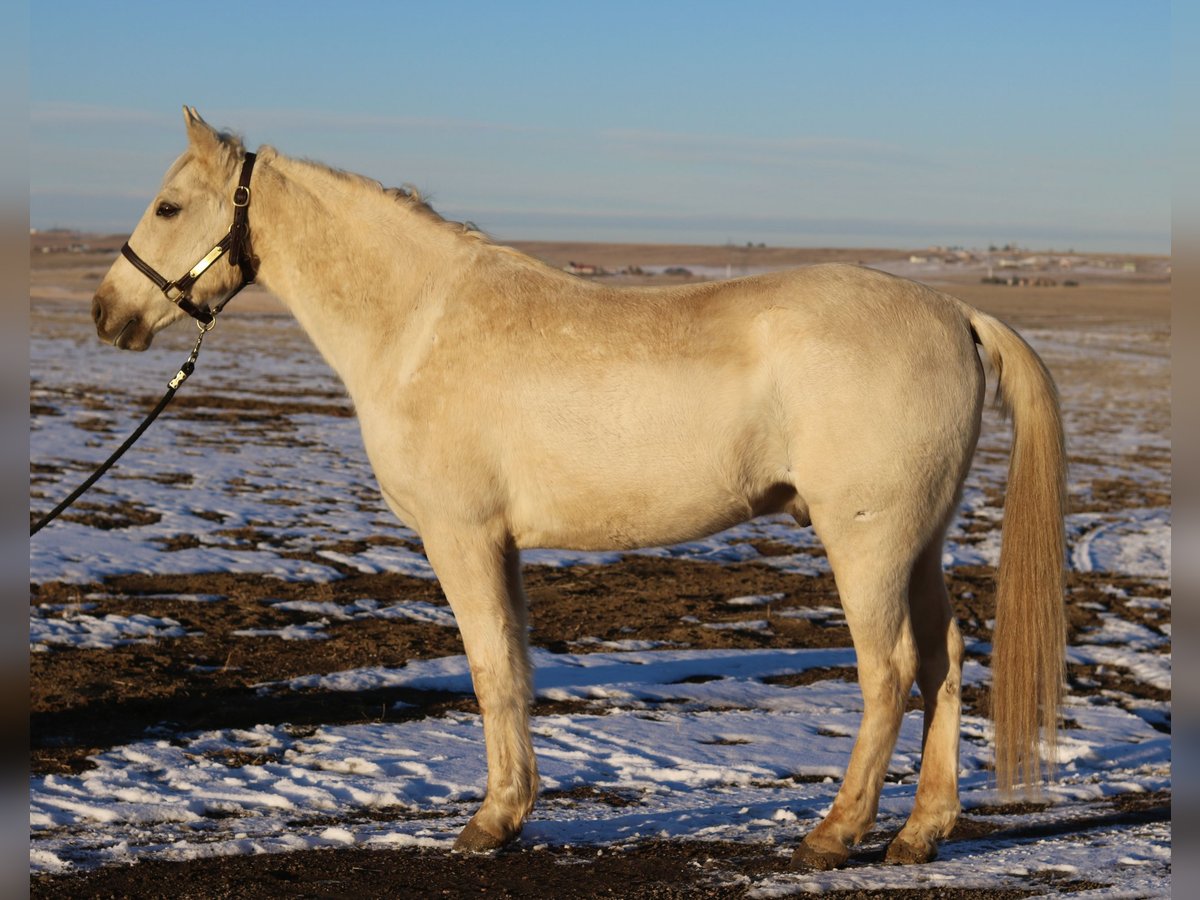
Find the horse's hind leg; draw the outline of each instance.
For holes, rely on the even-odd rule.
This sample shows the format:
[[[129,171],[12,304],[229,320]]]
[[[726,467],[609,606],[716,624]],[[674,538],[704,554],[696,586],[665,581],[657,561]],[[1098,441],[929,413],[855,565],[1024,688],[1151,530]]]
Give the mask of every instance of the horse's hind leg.
[[[886,511],[872,521],[827,521],[822,529],[821,517],[814,510],[813,523],[826,546],[857,655],[859,680],[864,702],[864,714],[842,785],[831,809],[822,822],[804,838],[792,857],[793,867],[827,869],[840,865],[848,858],[850,848],[859,841],[875,821],[880,794],[917,667],[917,655],[909,619],[908,586],[914,552],[903,523],[880,521],[890,517]]]
[[[426,551],[454,613],[460,630],[482,716],[487,756],[487,793],[482,805],[462,831],[454,846],[468,850],[488,850],[503,846],[516,837],[537,796],[538,778],[529,725],[529,712],[532,696],[532,675],[528,657],[526,601],[521,584],[519,553],[502,534],[455,532],[423,535]]]
[[[924,702],[924,729],[922,759],[915,805],[906,825],[888,848],[887,861],[897,863],[926,862],[936,857],[938,839],[950,834],[960,810],[957,784],[961,677],[964,644],[953,617],[941,565],[942,537],[940,533],[926,548],[914,565],[909,592],[912,625],[920,659],[917,680]]]

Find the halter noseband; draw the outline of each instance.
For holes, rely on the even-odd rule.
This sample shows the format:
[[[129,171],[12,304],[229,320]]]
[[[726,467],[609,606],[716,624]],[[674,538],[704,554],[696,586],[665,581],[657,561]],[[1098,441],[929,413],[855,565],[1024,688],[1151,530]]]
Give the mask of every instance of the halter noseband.
[[[242,289],[255,281],[257,270],[256,261],[251,254],[249,242],[248,208],[251,196],[249,184],[256,154],[248,151],[244,157],[238,183],[233,195],[234,215],[233,222],[225,236],[184,275],[175,281],[169,281],[136,254],[127,241],[121,249],[122,255],[143,274],[152,281],[169,300],[204,326],[211,326],[217,313]],[[191,299],[191,288],[209,267],[228,251],[230,264],[239,267],[243,281],[231,291],[212,310],[206,305],[198,306]]]

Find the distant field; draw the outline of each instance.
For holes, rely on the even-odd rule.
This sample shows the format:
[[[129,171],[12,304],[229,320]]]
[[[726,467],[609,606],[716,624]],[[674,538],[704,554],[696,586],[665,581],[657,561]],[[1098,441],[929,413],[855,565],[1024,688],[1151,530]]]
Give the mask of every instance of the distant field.
[[[867,265],[937,286],[993,314],[1041,321],[1066,316],[1148,316],[1156,321],[1169,318],[1170,271],[1169,258],[1130,254],[1073,254],[1078,270],[1062,271],[1057,265],[1058,254],[1040,254],[1047,262],[1029,276],[1052,277],[1060,283],[1053,287],[1015,287],[980,283],[987,270],[985,262],[944,263],[927,248],[803,248],[535,241],[513,241],[509,245],[560,269],[572,262],[593,265],[615,274],[631,267],[676,267],[697,269],[691,277],[676,275],[616,275],[602,278],[608,283],[632,286],[696,281],[833,261]],[[89,301],[125,239],[124,235],[97,235],[72,232],[48,232],[31,235],[31,299]],[[283,312],[281,305],[262,288],[251,288],[238,298],[230,312]],[[1062,285],[1068,279],[1076,280],[1085,290]],[[1122,269],[1127,262],[1136,268],[1131,274]],[[88,249],[71,253],[71,245]],[[928,261],[911,263],[914,256]]]
[[[732,266],[736,272],[739,268],[770,268],[798,266],[830,261],[865,263],[892,260],[907,260],[913,251],[896,249],[858,248],[804,248],[690,245],[686,244],[651,244],[527,241],[513,241],[509,245],[555,266],[564,267],[571,261],[595,264],[614,270],[633,265],[642,266],[663,265],[717,267]]]

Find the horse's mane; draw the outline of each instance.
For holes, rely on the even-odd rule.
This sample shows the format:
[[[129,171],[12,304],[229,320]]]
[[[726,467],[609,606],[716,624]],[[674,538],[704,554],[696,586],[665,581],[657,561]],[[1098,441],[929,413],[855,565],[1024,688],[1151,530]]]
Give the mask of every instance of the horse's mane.
[[[286,157],[289,161],[330,176],[341,181],[390,198],[415,214],[439,227],[449,229],[462,236],[491,244],[491,238],[470,221],[458,222],[447,218],[438,213],[416,187],[410,184],[405,184],[399,187],[386,187],[379,181],[363,175],[332,167],[313,159]],[[263,148],[267,152],[280,156],[273,148]]]
[[[513,248],[493,242],[492,238],[470,221],[457,222],[439,214],[415,186],[408,184],[397,187],[385,187],[380,181],[352,172],[332,167],[313,159],[291,157],[281,154],[273,146],[265,145],[258,150],[260,160],[282,159],[292,164],[381,197],[385,197],[429,223],[454,235],[484,244],[493,250],[540,268],[545,264]],[[245,145],[241,136],[231,131],[222,131],[218,133],[219,163],[231,172],[237,169],[246,152]],[[192,154],[185,154],[165,176],[168,181],[189,159]]]
[[[383,193],[406,205],[418,214],[438,224],[459,230],[464,236],[490,243],[490,237],[469,220],[461,222],[448,219],[437,212],[413,184],[405,184],[399,187],[383,187],[381,183],[361,176],[357,176],[382,189]]]

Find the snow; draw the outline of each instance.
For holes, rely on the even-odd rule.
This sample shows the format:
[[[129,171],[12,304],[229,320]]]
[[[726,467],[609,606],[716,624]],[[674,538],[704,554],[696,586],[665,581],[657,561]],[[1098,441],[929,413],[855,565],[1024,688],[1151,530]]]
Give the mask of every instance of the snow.
[[[632,806],[544,801],[535,811],[521,840],[535,843],[615,843],[656,836],[793,844],[830,805],[849,752],[861,705],[856,684],[826,680],[799,690],[762,683],[763,676],[852,662],[850,650],[670,651],[584,655],[536,654],[539,697],[588,699],[595,712],[534,717],[532,733],[546,792],[586,785],[636,798]],[[391,847],[401,838],[415,845],[449,847],[483,793],[482,723],[476,714],[452,713],[435,719],[309,728],[274,725],[211,731],[114,747],[95,756],[96,768],[74,776],[51,775],[32,778],[33,871],[60,871],[96,863],[147,858],[182,859],[258,849],[269,852],[339,843]],[[1139,718],[1118,709],[1083,707],[1069,711],[1075,723],[1062,737],[1060,781],[1046,792],[1050,804],[1099,803],[1116,792],[1153,791],[1169,787],[1170,741]],[[990,886],[1005,885],[1015,865],[1042,869],[1046,860],[1092,868],[1117,864],[1114,854],[1141,854],[1149,883],[1163,883],[1170,830],[1165,824],[1147,828],[1135,841],[1109,836],[1104,849],[1081,853],[1069,830],[1052,854],[1018,841],[994,849],[987,840],[948,843],[940,861],[918,878],[970,877]],[[906,714],[881,804],[881,826],[898,825],[911,806],[921,743],[920,715]],[[985,720],[966,717],[961,761],[962,797],[967,810],[996,802],[986,769],[990,757]],[[414,661],[388,682],[433,690],[469,690],[465,658]],[[866,878],[874,887],[910,884],[913,875],[859,868],[841,874],[777,878],[779,890],[849,887]],[[380,672],[361,671],[320,683],[323,688],[354,690],[379,686]],[[1045,820],[1045,813],[1005,817],[1008,827]],[[681,676],[719,673],[716,681],[680,683]],[[968,680],[983,676],[978,664],[968,671]],[[290,688],[317,686],[297,679]],[[340,823],[331,836],[330,816]]]
[[[326,619],[322,619],[299,624],[291,624],[280,628],[272,629],[263,628],[234,630],[231,634],[241,637],[276,637],[288,641],[315,640],[326,640],[330,637],[323,631],[330,622]]]
[[[899,867],[880,865],[862,867],[855,870],[771,879],[747,892],[747,898],[775,898],[839,890],[885,891],[918,888],[993,889],[1027,889],[1031,887],[1029,876],[1061,873],[1085,880],[1116,880],[1122,887],[1069,893],[1073,897],[1113,898],[1170,896],[1170,881],[1162,874],[1170,866],[1169,823],[1154,823],[1140,826],[1092,830],[1080,836],[1080,841],[1055,841],[1052,862],[1048,862],[1045,846],[1002,840],[979,842],[989,844],[989,862],[980,865],[975,851],[947,843],[938,860],[924,865],[915,876]],[[1048,881],[1045,896],[1059,895]]]
[[[452,628],[458,627],[453,614],[448,608],[423,601],[403,601],[382,607],[376,599],[364,598],[349,604],[298,600],[290,601],[277,601],[270,604],[276,609],[297,612],[318,614],[332,619],[346,621],[374,619],[406,620]]]
[[[149,643],[159,639],[182,637],[189,633],[176,620],[137,614],[128,617],[114,614],[97,617],[81,612],[68,610],[61,616],[44,616],[40,608],[33,608],[30,619],[30,652],[46,652],[49,645],[73,647],[79,649],[104,649],[131,643]]]
[[[1081,572],[1107,571],[1145,577],[1166,578],[1170,573],[1171,540],[1170,510],[1165,509],[1133,510],[1119,520],[1093,514],[1069,516],[1068,531],[1077,535],[1072,549],[1071,562],[1074,569]]]
[[[767,595],[755,595],[736,597],[725,601],[726,605],[739,607],[768,606],[772,603],[783,599],[786,595],[782,593],[774,593]]]
[[[533,736],[546,792],[521,838],[526,843],[618,845],[648,837],[742,841],[788,849],[828,810],[846,763],[862,707],[856,684],[833,678],[791,688],[766,681],[775,675],[855,665],[852,648],[696,651],[657,641],[605,641],[585,636],[572,646],[602,652],[534,653],[537,697],[587,704],[580,714],[536,716]],[[187,395],[296,404],[283,429],[253,419],[206,421],[183,409],[168,411],[88,498],[107,516],[137,510],[137,522],[104,529],[66,520],[47,528],[30,545],[30,581],[91,584],[115,575],[232,572],[307,583],[337,580],[345,573],[398,573],[432,579],[418,536],[396,524],[380,500],[341,386],[288,318],[264,317],[251,328],[231,317],[207,341]],[[149,859],[186,859],[343,846],[447,848],[483,795],[483,731],[477,715],[452,712],[401,721],[297,728],[285,723],[147,738],[99,751],[86,772],[30,778],[30,872],[54,873]],[[830,873],[773,875],[754,883],[750,897],[777,897],[831,890],[939,887],[1028,888],[1031,874],[1058,874],[1113,884],[1084,896],[1157,896],[1170,892],[1170,822],[1105,825],[1106,797],[1171,788],[1170,703],[1100,695],[1068,698],[1058,781],[1046,790],[1047,810],[1003,816],[1000,836],[946,842],[937,861],[914,869],[865,864]],[[191,334],[168,331],[147,354],[120,354],[94,341],[84,309],[48,306],[33,310],[30,459],[65,471],[31,473],[31,507],[44,510],[72,487],[135,425],[190,347]],[[1084,497],[1103,479],[1125,478],[1170,495],[1170,439],[1144,400],[1141,383],[1161,376],[1170,362],[1154,335],[1124,328],[1026,329],[1024,333],[1060,377],[1073,464],[1072,492]],[[1079,573],[1109,573],[1169,584],[1171,510],[1152,506],[1073,513],[1067,523],[1070,565]],[[686,545],[642,551],[649,555],[724,563],[754,560],[801,576],[829,573],[812,532],[771,516]],[[1007,461],[1007,427],[989,412],[959,517],[977,527],[951,531],[946,566],[995,564]],[[141,615],[94,615],[94,605],[31,606],[30,650],[114,647],[129,641],[172,642],[186,634],[177,621]],[[1106,613],[1068,649],[1070,662],[1119,668],[1152,689],[1171,689],[1170,631]],[[470,675],[463,656],[300,677],[258,686],[260,692],[359,691],[385,687],[469,693]],[[356,602],[270,601],[274,607],[308,619],[280,629],[244,631],[290,640],[321,640],[336,623],[366,618],[405,619],[454,628],[448,609],[416,601],[386,605],[364,597]],[[912,806],[922,738],[919,713],[907,713],[881,801],[879,829],[897,829]],[[999,802],[988,778],[990,725],[967,715],[962,727],[961,786],[967,812]],[[560,567],[611,565],[620,554],[540,550],[526,554],[526,563]],[[775,594],[728,599],[747,619],[708,627],[763,630]],[[1128,374],[1127,387],[1101,390],[1076,372],[1098,358]],[[1096,811],[1098,824],[1081,831],[1069,823],[1034,842],[1010,832],[1055,821]],[[582,785],[617,793],[633,801],[625,807],[553,795]],[[1171,599],[1120,594],[1112,603],[1169,615]],[[783,611],[829,624],[843,622],[840,607]],[[983,685],[989,672],[973,654],[964,669],[964,684]],[[761,557],[751,540],[794,548],[787,555]],[[103,402],[77,384],[81,370],[103,389]],[[180,533],[195,537],[196,546],[167,549]],[[221,603],[222,596],[178,595],[196,603]]]

